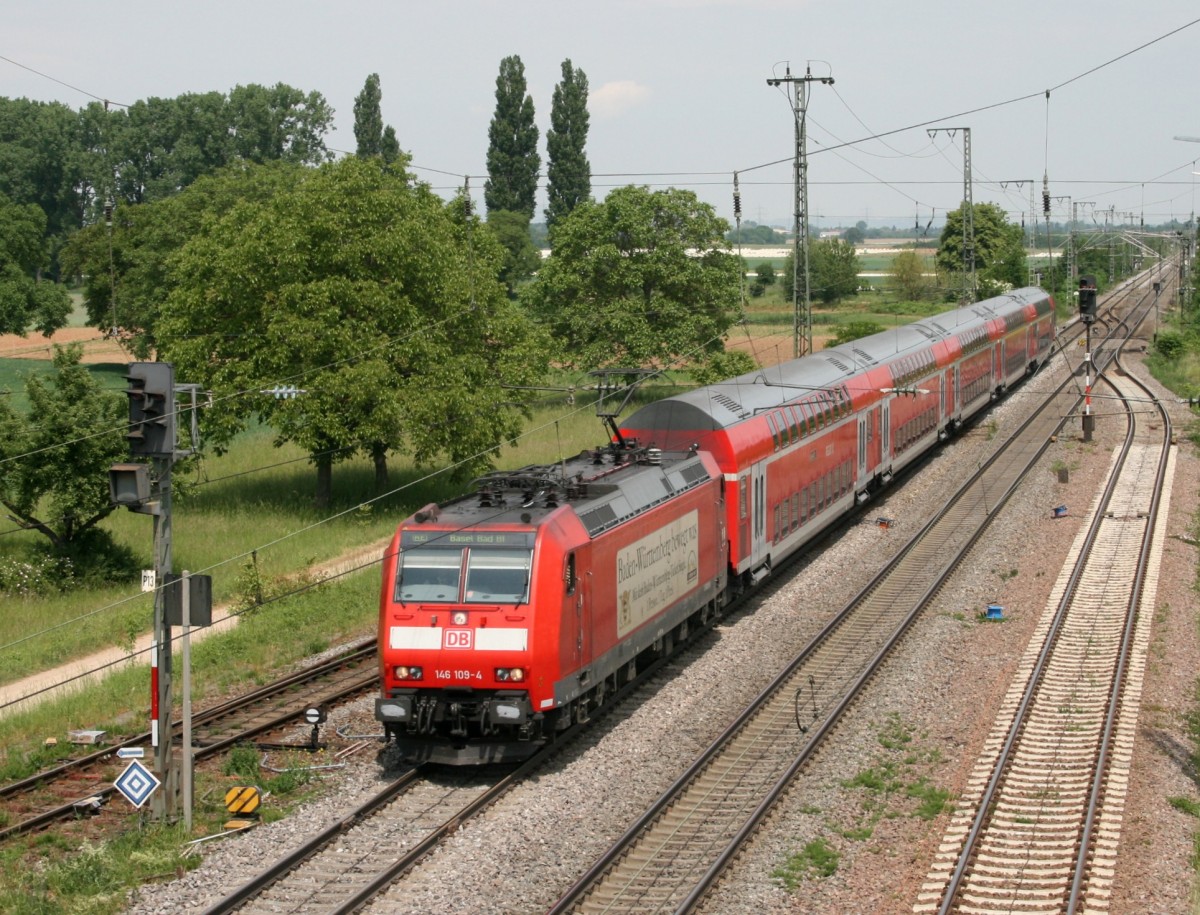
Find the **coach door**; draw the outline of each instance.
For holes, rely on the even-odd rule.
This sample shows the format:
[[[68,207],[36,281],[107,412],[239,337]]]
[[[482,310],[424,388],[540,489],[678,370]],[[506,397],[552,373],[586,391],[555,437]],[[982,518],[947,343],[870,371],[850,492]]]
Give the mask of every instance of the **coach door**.
[[[861,483],[871,476],[880,462],[880,436],[878,430],[879,407],[874,407],[858,415],[858,478]],[[860,491],[866,488],[865,483],[860,487]]]
[[[767,559],[766,502],[766,478],[765,461],[753,465],[751,477],[752,503],[751,518],[752,544],[752,570],[757,568]]]

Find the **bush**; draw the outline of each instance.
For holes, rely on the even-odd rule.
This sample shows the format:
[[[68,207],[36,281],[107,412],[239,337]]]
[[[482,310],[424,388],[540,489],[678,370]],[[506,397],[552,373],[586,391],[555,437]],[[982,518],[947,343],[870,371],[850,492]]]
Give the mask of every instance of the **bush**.
[[[75,578],[73,565],[67,557],[55,557],[42,552],[26,560],[11,558],[0,558],[0,592],[22,598],[32,598],[68,590]]]
[[[1154,350],[1165,359],[1172,360],[1179,358],[1187,349],[1187,341],[1184,335],[1175,331],[1163,331],[1158,334],[1154,342]]]

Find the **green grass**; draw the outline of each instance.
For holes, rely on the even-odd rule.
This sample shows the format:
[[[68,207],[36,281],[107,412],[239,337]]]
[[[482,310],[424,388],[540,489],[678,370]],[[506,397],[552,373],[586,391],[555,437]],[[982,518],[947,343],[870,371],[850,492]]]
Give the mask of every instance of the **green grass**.
[[[803,848],[789,856],[786,861],[772,872],[772,876],[781,881],[789,891],[794,891],[806,880],[832,876],[837,870],[841,855],[820,837],[806,844]]]
[[[375,492],[373,465],[361,457],[334,465],[334,503],[327,512],[314,509],[315,472],[302,449],[289,445],[274,447],[272,430],[259,426],[240,435],[225,456],[209,456],[176,469],[172,527],[174,568],[212,575],[214,603],[236,599],[246,564],[253,558],[259,578],[279,580],[363,545],[388,538],[400,519],[419,506],[456,495],[467,487],[402,458],[392,458],[389,491],[381,496]],[[140,579],[43,596],[3,595],[5,612],[0,615],[0,682],[8,682],[106,646],[132,646],[135,636],[149,630],[152,614],[151,597],[140,592]],[[607,433],[583,393],[572,407],[564,395],[547,400],[537,410],[519,447],[503,447],[496,463],[503,467],[552,462],[607,441]],[[153,567],[153,519],[149,515],[118,511],[102,522],[118,544],[131,550],[140,569]],[[0,538],[0,564],[38,564],[43,539],[33,532],[14,532]],[[659,384],[641,401],[676,389]]]

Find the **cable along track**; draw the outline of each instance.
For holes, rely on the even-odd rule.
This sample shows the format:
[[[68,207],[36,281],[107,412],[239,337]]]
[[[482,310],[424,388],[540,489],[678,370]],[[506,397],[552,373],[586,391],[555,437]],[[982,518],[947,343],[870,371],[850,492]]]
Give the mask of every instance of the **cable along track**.
[[[1064,375],[1057,389],[880,574],[796,657],[790,665],[681,777],[551,908],[550,913],[689,911],[694,908],[868,680],[965,555],[1050,442],[1080,398],[1061,361],[1056,361]]]
[[[1166,503],[1173,457],[1170,420],[1163,410],[1160,424],[1138,422],[1131,401],[1135,382],[1120,376],[1109,381],[1131,411],[1125,444],[1114,452],[1111,481],[1092,506],[1093,522],[1079,534],[1071,551],[1076,560],[1064,567],[1039,626],[1000,711],[913,911],[918,912],[1042,912],[1107,911],[1128,779],[1165,524],[1158,524],[1158,507]]]

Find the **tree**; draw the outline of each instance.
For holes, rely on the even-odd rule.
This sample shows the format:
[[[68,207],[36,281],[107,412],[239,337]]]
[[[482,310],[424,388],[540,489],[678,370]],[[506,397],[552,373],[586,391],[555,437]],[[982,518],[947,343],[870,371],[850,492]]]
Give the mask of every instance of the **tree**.
[[[857,292],[859,265],[853,245],[841,239],[831,238],[817,241],[812,247],[812,279],[814,291],[823,303],[839,302],[842,297],[852,296]]]
[[[40,207],[33,203],[17,205],[0,195],[0,333],[25,334],[32,325],[47,336],[65,325],[71,310],[71,302],[66,289],[57,284],[36,278],[47,263],[46,216]]]
[[[114,510],[109,501],[107,469],[126,457],[128,445],[122,433],[127,421],[125,397],[105,390],[80,363],[83,348],[79,344],[54,348],[54,374],[48,380],[32,373],[24,386],[31,406],[28,415],[16,412],[4,398],[0,398],[0,502],[20,526],[44,534],[58,554],[73,556],[86,562],[105,546],[107,535],[94,527]]]
[[[581,202],[590,198],[590,165],[585,152],[589,121],[587,105],[588,95],[588,81],[585,73],[572,67],[571,61],[567,59],[562,62],[562,80],[555,88],[552,100],[551,127],[547,132],[547,150],[548,206],[545,212],[547,226],[552,228],[555,222],[571,212]]]
[[[410,175],[373,161],[353,157],[301,172],[296,182],[265,199],[238,202],[192,237],[170,261],[171,286],[160,324],[161,345],[179,374],[224,395],[262,390],[284,379],[296,379],[307,393],[287,401],[261,395],[219,396],[204,417],[206,440],[221,445],[256,414],[275,428],[279,441],[293,441],[308,450],[317,469],[317,505],[330,504],[333,464],[360,450],[371,455],[382,478],[388,451],[413,453],[418,463],[446,462],[463,477],[487,466],[489,453],[520,431],[522,388],[537,382],[546,366],[546,342],[494,280],[502,253],[490,234],[466,216],[462,198],[447,204]]]
[[[908,248],[903,250],[892,259],[887,284],[900,298],[910,301],[920,301],[928,294],[929,283],[925,275],[925,261],[914,249]]]
[[[866,237],[864,230],[856,226],[846,229],[843,233],[842,237],[845,242],[851,245],[857,245],[862,244]]]
[[[590,368],[630,364],[667,366],[682,361],[702,362],[723,350],[723,336],[737,316],[742,262],[723,239],[729,225],[691,191],[630,186],[613,190],[602,202],[584,201],[555,226],[553,251],[534,280],[522,293],[522,299],[550,330],[559,343],[558,358],[565,364]]]
[[[111,112],[105,123],[107,166],[116,177],[114,196],[118,202],[143,203],[174,195],[202,176],[239,161],[262,163],[276,160],[313,165],[330,158],[323,139],[332,122],[333,110],[318,92],[307,93],[281,83],[269,88],[255,84],[235,87],[227,96],[221,93],[185,94],[173,99],[152,98],[134,103],[126,112]]]
[[[38,264],[37,271],[47,270],[57,278],[56,254],[63,240],[81,224],[86,183],[81,174],[82,158],[77,155],[79,127],[76,113],[63,104],[0,98],[0,194],[18,205],[35,204],[43,214],[48,261]]]
[[[534,121],[534,106],[531,96],[527,94],[524,70],[520,57],[515,55],[502,59],[496,85],[496,108],[489,127],[489,146],[487,154],[488,177],[484,189],[487,210],[505,210],[523,214],[528,224],[534,215],[540,160],[537,150],[539,134]]]
[[[493,210],[488,213],[487,225],[506,252],[498,275],[505,284],[510,296],[515,296],[520,283],[535,273],[541,267],[541,256],[531,239],[528,222],[522,214],[504,210]]]
[[[726,236],[727,240],[734,245],[738,243],[756,245],[781,245],[787,242],[787,235],[768,226],[748,221],[741,225],[740,229],[730,231]]]
[[[73,235],[61,255],[65,272],[83,277],[83,298],[90,326],[116,327],[124,345],[139,359],[149,359],[159,346],[157,324],[162,307],[173,289],[173,277],[167,262],[191,237],[201,233],[205,222],[214,220],[240,202],[263,201],[296,185],[305,168],[277,161],[261,166],[241,162],[215,173],[201,177],[178,194],[140,205],[118,205],[113,212],[111,228],[102,223],[93,223]]]
[[[876,322],[867,320],[856,320],[836,325],[836,334],[827,342],[826,347],[836,346],[882,332],[885,328]]]
[[[973,261],[978,279],[988,280],[1003,286],[1021,286],[1027,281],[1024,246],[1024,233],[1020,226],[1008,223],[1005,211],[995,203],[973,204],[972,214],[973,232]],[[940,237],[936,260],[937,270],[960,277],[964,269],[963,250],[963,208],[949,212]]]
[[[372,73],[367,77],[363,90],[356,98],[354,104],[354,132],[357,143],[356,154],[361,157],[382,155],[382,144],[384,127],[380,105],[381,101],[380,79],[377,73]]]
[[[385,127],[381,141],[381,154],[385,163],[390,165],[397,162],[401,155],[401,150],[395,130],[391,125]]]
[[[859,263],[853,246],[839,238],[819,240],[811,244],[809,250],[810,262],[809,279],[813,296],[827,304],[837,302],[844,297],[854,295],[858,288]],[[790,252],[786,259],[782,273],[782,285],[786,299],[791,299],[793,295],[794,257]],[[804,275],[802,262],[798,276],[803,290]]]
[[[306,93],[282,82],[270,87],[253,84],[235,87],[229,94],[230,128],[234,138],[234,153],[238,159],[259,163],[277,160],[295,164],[314,165],[330,160],[331,154],[325,146],[324,138],[332,125],[334,111],[322,95],[315,91]]]
[[[764,287],[772,285],[776,282],[777,277],[773,266],[770,261],[761,261],[756,268],[756,275],[757,279]]]

